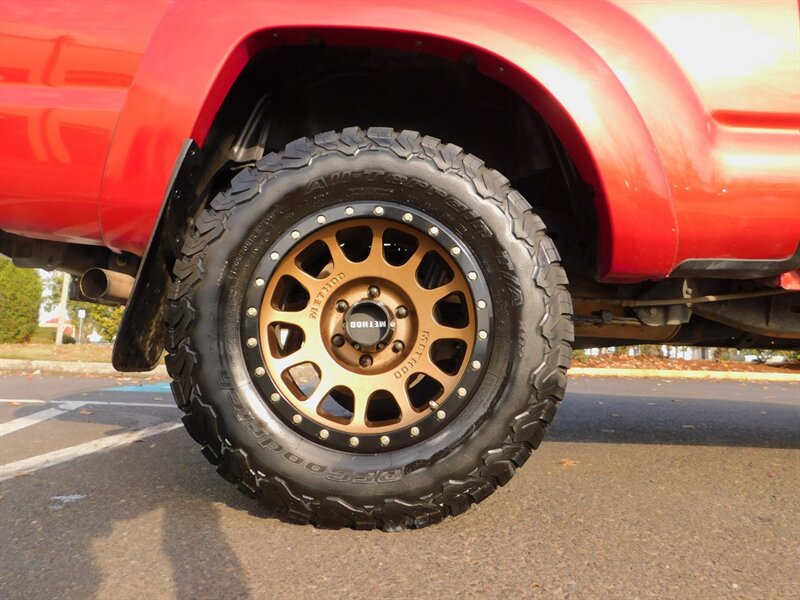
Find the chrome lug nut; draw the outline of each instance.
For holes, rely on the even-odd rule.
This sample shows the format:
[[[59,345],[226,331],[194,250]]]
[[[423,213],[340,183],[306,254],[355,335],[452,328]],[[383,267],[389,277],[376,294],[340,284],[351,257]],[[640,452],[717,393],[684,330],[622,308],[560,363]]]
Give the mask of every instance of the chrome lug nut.
[[[395,353],[399,353],[403,351],[405,346],[403,342],[398,340],[399,341],[395,341],[392,345],[392,351]]]
[[[399,318],[404,318],[409,315],[408,314],[408,309],[404,306],[400,306],[395,310],[395,315]]]
[[[334,335],[331,341],[332,341],[333,346],[339,348],[345,345],[345,340],[344,336],[340,334],[335,334],[337,335]]]
[[[362,368],[367,368],[373,365],[373,360],[371,356],[367,355],[362,355],[359,360],[359,363]]]
[[[376,286],[370,286],[367,291],[368,296],[371,298],[375,298],[379,296],[381,292],[379,288]]]

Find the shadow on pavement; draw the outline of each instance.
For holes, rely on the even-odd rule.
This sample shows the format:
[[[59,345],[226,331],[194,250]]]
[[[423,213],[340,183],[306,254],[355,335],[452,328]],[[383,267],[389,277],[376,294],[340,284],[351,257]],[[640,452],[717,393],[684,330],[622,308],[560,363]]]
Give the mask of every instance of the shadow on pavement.
[[[0,484],[0,519],[4,524],[0,532],[0,598],[121,598],[176,597],[182,599],[217,597],[242,598],[250,597],[240,564],[221,527],[219,504],[261,517],[260,507],[217,476],[182,429],[105,453],[100,453]],[[52,498],[76,494],[86,498],[63,505]],[[208,585],[210,572],[218,574],[219,588],[209,590]],[[58,547],[58,553],[42,552],[47,547]]]
[[[618,396],[578,392],[568,393],[545,439],[572,442],[649,444],[781,448],[789,449],[800,448],[800,387],[798,387],[798,403],[783,403],[705,398],[701,400],[666,397],[662,395]]]

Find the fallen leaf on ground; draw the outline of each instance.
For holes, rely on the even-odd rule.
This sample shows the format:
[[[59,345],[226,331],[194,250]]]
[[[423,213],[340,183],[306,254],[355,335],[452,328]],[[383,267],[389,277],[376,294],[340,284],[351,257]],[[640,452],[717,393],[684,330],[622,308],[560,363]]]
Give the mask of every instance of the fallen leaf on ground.
[[[7,402],[6,404],[9,406],[16,407],[21,406],[21,403],[17,402]]]
[[[79,414],[84,415],[90,415],[94,413],[94,411],[87,409],[81,409],[80,411],[79,409]]]
[[[581,463],[579,461],[567,458],[563,458],[560,462],[561,467],[566,468],[571,468]]]

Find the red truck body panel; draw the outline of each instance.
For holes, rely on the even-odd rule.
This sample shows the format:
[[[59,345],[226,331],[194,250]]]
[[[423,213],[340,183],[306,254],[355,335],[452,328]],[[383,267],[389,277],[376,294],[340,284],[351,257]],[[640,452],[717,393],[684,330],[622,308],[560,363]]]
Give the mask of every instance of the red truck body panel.
[[[800,243],[800,27],[796,1],[679,3],[608,1],[404,2],[399,0],[274,2],[89,0],[79,3],[55,2],[44,9],[23,0],[6,0],[0,7],[0,229],[28,236],[105,245],[142,254],[156,219],[181,143],[190,136],[201,145],[228,89],[251,57],[270,46],[305,44],[313,32],[330,44],[396,48],[456,59],[466,51],[475,55],[479,70],[519,93],[547,119],[573,158],[583,178],[595,188],[600,231],[598,276],[604,281],[633,281],[666,276],[686,259],[786,259]]]

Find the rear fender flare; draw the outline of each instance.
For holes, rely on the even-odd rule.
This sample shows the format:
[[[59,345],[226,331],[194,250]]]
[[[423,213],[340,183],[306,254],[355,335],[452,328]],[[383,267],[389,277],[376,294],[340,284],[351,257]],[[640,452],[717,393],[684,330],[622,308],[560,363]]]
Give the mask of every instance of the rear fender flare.
[[[654,142],[636,106],[612,70],[586,42],[543,11],[522,3],[508,3],[498,12],[491,1],[470,3],[453,12],[431,3],[386,7],[385,11],[368,10],[365,4],[322,2],[310,9],[308,3],[289,3],[276,7],[261,3],[246,4],[248,10],[232,8],[230,2],[208,0],[202,4],[178,0],[168,7],[146,50],[124,106],[111,145],[101,190],[100,220],[104,243],[114,249],[142,253],[160,210],[173,165],[184,140],[191,137],[201,146],[224,98],[241,70],[255,54],[272,46],[307,44],[310,35],[331,45],[356,45],[424,52],[455,60],[467,53],[475,57],[479,69],[516,92],[541,113],[567,148],[584,179],[594,187],[599,226],[598,277],[609,282],[666,276],[673,269],[677,246],[677,223],[669,189]]]

